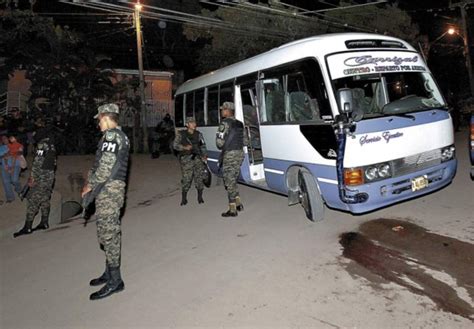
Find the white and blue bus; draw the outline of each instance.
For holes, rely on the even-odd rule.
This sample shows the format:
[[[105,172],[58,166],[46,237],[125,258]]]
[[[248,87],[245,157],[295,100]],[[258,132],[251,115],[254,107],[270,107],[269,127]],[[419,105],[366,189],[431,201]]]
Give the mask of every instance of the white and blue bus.
[[[359,33],[344,33],[316,36],[289,43],[267,52],[188,81],[179,87],[175,96],[175,120],[177,128],[184,127],[184,117],[194,116],[207,144],[209,165],[214,174],[218,173],[219,151],[215,144],[216,131],[220,121],[219,106],[225,101],[235,102],[235,117],[243,123],[250,142],[244,148],[245,156],[239,179],[241,183],[286,195],[289,205],[301,203],[309,220],[322,220],[325,206],[353,213],[363,213],[432,192],[452,182],[457,167],[452,122],[445,100],[421,55],[405,41],[382,35]]]

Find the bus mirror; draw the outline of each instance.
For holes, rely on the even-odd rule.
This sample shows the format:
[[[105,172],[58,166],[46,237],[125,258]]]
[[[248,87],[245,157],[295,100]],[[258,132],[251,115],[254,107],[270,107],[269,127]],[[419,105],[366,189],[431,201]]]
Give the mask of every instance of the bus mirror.
[[[342,88],[337,91],[337,99],[339,104],[340,110],[344,113],[351,113],[353,110],[354,106],[352,89],[348,88]]]

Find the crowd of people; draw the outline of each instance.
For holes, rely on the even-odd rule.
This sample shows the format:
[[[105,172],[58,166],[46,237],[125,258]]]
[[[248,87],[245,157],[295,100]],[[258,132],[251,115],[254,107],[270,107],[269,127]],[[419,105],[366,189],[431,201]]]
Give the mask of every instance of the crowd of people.
[[[94,200],[98,242],[105,255],[105,271],[98,277],[90,281],[91,286],[104,286],[89,296],[91,300],[98,300],[124,290],[125,286],[121,276],[121,211],[124,204],[130,148],[129,139],[119,126],[119,107],[115,104],[106,104],[99,107],[96,117],[102,136],[98,144],[94,162],[82,190],[83,206],[85,210]],[[24,226],[13,234],[14,238],[30,234],[37,230],[44,230],[49,228],[50,199],[54,185],[57,155],[53,130],[49,127],[39,127],[31,137],[35,145],[33,162],[26,187],[27,210]],[[170,135],[169,126],[172,121],[168,114],[160,127],[162,141],[168,146],[172,146],[177,153],[182,172],[182,194],[181,207],[187,204],[187,193],[193,181],[198,191],[198,203],[204,203],[203,194],[203,171],[207,166],[207,149],[203,136],[197,129],[195,117],[186,117],[186,129],[177,131]],[[221,151],[220,165],[229,202],[229,209],[222,214],[223,217],[234,217],[244,209],[237,187],[239,171],[244,158],[243,147],[247,143],[242,123],[234,118],[234,104],[226,101],[221,107],[222,120],[216,135],[216,145]],[[24,156],[24,146],[16,140],[14,133],[8,133],[9,137],[4,135],[0,147],[4,188],[9,189],[6,193],[9,203],[14,200],[14,190],[19,194],[21,189],[18,176],[22,166],[20,158]],[[41,222],[33,229],[33,221],[41,210]]]

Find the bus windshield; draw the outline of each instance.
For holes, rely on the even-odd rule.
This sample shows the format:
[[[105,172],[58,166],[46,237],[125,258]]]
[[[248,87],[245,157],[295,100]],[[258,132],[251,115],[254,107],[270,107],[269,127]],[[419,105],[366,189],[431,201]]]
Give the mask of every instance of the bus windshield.
[[[354,112],[361,118],[368,118],[387,115],[402,114],[436,108],[445,108],[446,104],[435,82],[430,73],[426,72],[388,72],[383,73],[356,75],[342,78],[334,80],[333,83],[336,91],[342,88],[348,88],[353,89],[354,101]]]

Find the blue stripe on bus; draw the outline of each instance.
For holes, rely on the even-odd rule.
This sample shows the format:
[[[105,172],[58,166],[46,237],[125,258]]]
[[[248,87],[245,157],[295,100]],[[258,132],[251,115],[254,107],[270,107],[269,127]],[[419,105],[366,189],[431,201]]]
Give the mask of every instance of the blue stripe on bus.
[[[423,124],[431,123],[448,119],[450,114],[444,110],[437,109],[414,113],[407,113],[407,117],[391,116],[363,120],[357,123],[355,133],[358,134],[371,133],[386,130],[405,128],[416,126]],[[414,120],[409,116],[415,117],[415,120]]]
[[[335,166],[306,163],[264,158],[264,168],[271,171],[265,171],[265,176],[268,187],[268,190],[285,195],[288,193],[286,182],[286,173],[291,166],[300,166],[309,170],[315,178],[321,191],[322,196],[328,207],[341,210],[348,211],[355,214],[368,212],[377,209],[399,202],[429,193],[439,189],[450,183],[456,172],[457,164],[457,160],[452,160],[434,167],[429,168],[399,177],[384,180],[351,188],[354,192],[366,192],[369,196],[368,202],[357,204],[347,204],[340,201]],[[434,172],[439,172],[443,174],[440,180],[430,183],[427,187],[422,190],[414,192],[410,189],[399,194],[382,195],[381,192],[382,187],[403,181],[409,181],[413,178]],[[242,173],[248,172],[248,163],[243,163],[240,180],[244,183],[250,185],[254,185],[247,179],[242,179]],[[213,172],[217,174],[217,162],[208,162]],[[218,152],[210,152],[209,157],[214,157],[218,158]],[[263,188],[259,184],[258,188]]]

